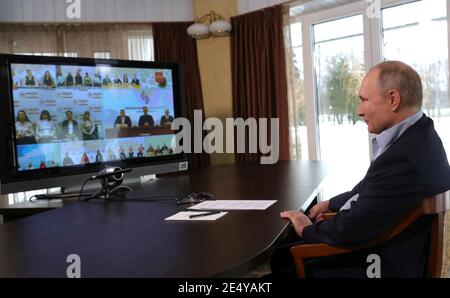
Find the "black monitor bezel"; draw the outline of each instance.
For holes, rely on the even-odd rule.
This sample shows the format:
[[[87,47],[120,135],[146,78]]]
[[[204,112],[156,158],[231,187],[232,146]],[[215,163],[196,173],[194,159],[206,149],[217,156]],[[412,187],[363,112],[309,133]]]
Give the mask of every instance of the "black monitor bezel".
[[[20,171],[17,170],[17,162],[15,131],[15,122],[12,81],[11,75],[11,64],[15,63],[36,64],[88,66],[109,65],[113,67],[170,69],[172,71],[174,104],[174,118],[182,117],[181,112],[180,68],[177,63],[134,61],[115,59],[73,58],[54,56],[38,56],[18,55],[0,54],[0,115],[1,119],[0,138],[3,142],[0,145],[0,180],[2,184],[41,179],[47,179],[53,177],[67,176],[85,174],[97,172],[107,166],[112,166],[126,168],[142,167],[186,160],[183,153],[160,156],[139,158],[89,164]]]

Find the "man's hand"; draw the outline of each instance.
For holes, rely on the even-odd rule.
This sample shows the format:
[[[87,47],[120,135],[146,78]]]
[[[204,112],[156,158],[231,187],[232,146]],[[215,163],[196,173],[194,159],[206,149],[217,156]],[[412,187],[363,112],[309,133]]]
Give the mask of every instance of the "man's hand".
[[[310,219],[317,223],[323,220],[323,214],[331,211],[329,208],[329,201],[323,201],[313,206],[310,210],[308,216]]]
[[[294,229],[299,236],[302,237],[302,233],[304,228],[307,226],[312,225],[312,223],[310,219],[302,212],[296,211],[291,211],[293,210],[289,211],[284,211],[280,213],[280,216],[285,219],[289,219],[292,222]]]

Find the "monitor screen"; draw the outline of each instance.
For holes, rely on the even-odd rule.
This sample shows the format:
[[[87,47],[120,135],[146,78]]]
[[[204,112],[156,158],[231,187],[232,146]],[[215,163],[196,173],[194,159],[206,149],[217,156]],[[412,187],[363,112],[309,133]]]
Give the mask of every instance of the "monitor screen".
[[[136,165],[168,160],[174,155],[175,131],[171,131],[171,123],[179,114],[178,81],[178,69],[176,64],[160,64],[147,62],[83,59],[55,57],[26,57],[21,59],[10,55],[7,65],[11,124],[13,123],[11,148],[7,149],[12,155],[14,169],[8,168],[9,173],[14,172],[17,177],[30,177],[28,173],[44,172],[53,169],[62,174],[69,174],[81,168],[92,170],[99,169],[106,164],[111,165]]]

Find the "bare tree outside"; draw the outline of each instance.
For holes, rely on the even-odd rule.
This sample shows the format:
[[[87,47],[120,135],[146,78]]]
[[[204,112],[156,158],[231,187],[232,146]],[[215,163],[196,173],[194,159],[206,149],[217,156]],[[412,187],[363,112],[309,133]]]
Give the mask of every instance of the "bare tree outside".
[[[357,108],[359,103],[358,90],[364,74],[362,65],[358,63],[353,59],[344,55],[340,55],[338,56],[334,56],[329,59],[326,69],[327,72],[324,79],[325,91],[324,97],[329,100],[330,113],[333,117],[333,121],[338,124],[342,124],[345,119],[350,123],[354,124],[359,120],[357,114]]]

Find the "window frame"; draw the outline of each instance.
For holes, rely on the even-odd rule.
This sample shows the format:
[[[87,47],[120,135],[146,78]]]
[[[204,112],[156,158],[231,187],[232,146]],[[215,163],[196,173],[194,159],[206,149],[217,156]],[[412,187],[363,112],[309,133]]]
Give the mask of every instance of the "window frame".
[[[367,73],[370,68],[381,62],[383,58],[382,47],[382,25],[381,10],[392,7],[419,1],[421,0],[380,0],[379,14],[380,18],[369,18],[367,11],[372,4],[365,1],[360,1],[308,14],[291,17],[296,22],[301,22],[302,26],[302,39],[304,78],[305,105],[308,145],[308,156],[310,160],[320,160],[320,151],[318,123],[317,89],[315,76],[314,57],[314,46],[313,25],[357,15],[363,15],[364,56],[365,72]],[[448,44],[450,43],[450,3],[446,0],[447,18],[447,24]],[[369,155],[371,160],[373,156],[372,140],[373,134],[367,133],[367,140],[369,143]],[[448,45],[448,62],[450,60],[450,46]],[[450,82],[449,84],[449,95],[450,93]]]

